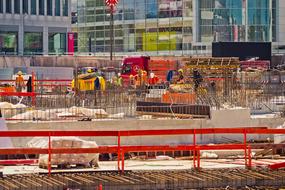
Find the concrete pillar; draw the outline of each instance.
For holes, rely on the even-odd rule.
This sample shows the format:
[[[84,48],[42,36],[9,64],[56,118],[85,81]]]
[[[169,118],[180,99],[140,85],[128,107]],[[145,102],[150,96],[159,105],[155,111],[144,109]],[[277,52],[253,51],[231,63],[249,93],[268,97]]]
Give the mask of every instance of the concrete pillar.
[[[43,28],[43,53],[44,55],[48,55],[48,28],[49,27],[45,26]]]
[[[60,16],[63,16],[62,4],[62,0],[60,0]]]
[[[55,0],[52,0],[52,16],[55,16]]]
[[[19,55],[23,55],[24,53],[24,29],[23,22],[19,25],[18,36],[18,53]],[[21,15],[22,19],[24,19],[23,16],[24,15]]]
[[[199,18],[199,3],[198,1],[200,0],[194,0],[193,2],[192,0],[193,14],[193,20],[192,24],[193,32],[193,41],[194,43],[199,42],[199,25],[200,27]]]
[[[268,41],[271,42],[272,42],[272,34],[273,36],[272,29],[272,22],[273,14],[272,7],[273,9],[272,5],[272,1],[269,1],[269,10],[270,18],[271,18],[269,22],[270,22],[269,35],[268,33],[269,36]]]
[[[248,41],[248,1],[246,0],[244,0],[243,5],[243,13],[244,17],[243,20],[244,18],[245,32],[245,41]]]
[[[6,13],[6,2],[7,1],[3,0],[3,13]]]
[[[39,15],[39,0],[36,0],[36,15]]]
[[[46,17],[47,13],[47,0],[43,0],[44,6],[44,14]]]
[[[72,5],[71,0],[68,0],[68,15],[71,19],[71,7]]]
[[[13,11],[11,11],[13,15],[15,13],[14,6],[14,0],[11,0],[11,9]]]
[[[28,13],[30,16],[31,12],[31,0],[28,0]]]
[[[285,44],[285,14],[285,1],[283,0],[279,0],[277,8],[277,40],[280,44],[281,41],[281,44]]]
[[[23,14],[23,8],[22,10],[23,5],[23,1],[20,0],[20,14]]]

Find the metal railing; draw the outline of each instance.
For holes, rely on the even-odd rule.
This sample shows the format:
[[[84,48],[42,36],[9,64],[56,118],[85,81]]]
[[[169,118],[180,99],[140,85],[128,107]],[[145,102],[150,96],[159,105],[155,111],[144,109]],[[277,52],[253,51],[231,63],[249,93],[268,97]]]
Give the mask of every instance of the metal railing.
[[[192,151],[193,155],[193,167],[199,169],[201,166],[201,161],[200,150],[244,150],[245,167],[251,168],[252,164],[251,161],[252,157],[251,152],[251,147],[247,142],[247,136],[251,134],[285,134],[285,129],[269,129],[265,127],[260,127],[254,128],[216,128],[194,129],[159,130],[142,130],[120,131],[0,131],[0,137],[48,137],[48,148],[10,148],[0,149],[0,154],[48,154],[48,173],[51,174],[51,160],[52,154],[71,154],[94,153],[117,153],[118,157],[117,163],[118,165],[118,171],[124,172],[124,154],[130,152],[165,151]],[[107,146],[100,146],[97,148],[52,148],[51,137],[71,137],[69,136],[88,137],[115,137],[117,140],[117,145]],[[163,136],[165,135],[192,135],[193,139],[193,143],[191,144],[164,145],[156,146],[126,146],[121,143],[124,137],[145,136]],[[203,134],[238,134],[243,135],[243,143],[237,144],[225,144],[203,145],[197,144],[197,135],[201,135]]]

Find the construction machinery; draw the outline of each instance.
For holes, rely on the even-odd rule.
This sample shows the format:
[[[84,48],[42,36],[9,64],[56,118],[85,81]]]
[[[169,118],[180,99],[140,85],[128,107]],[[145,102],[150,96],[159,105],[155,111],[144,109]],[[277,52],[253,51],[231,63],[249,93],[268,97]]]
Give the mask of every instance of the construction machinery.
[[[78,70],[76,74],[77,76],[72,80],[72,84],[71,85],[72,89],[76,89],[80,91],[89,91],[94,90],[95,85],[95,81],[97,77],[98,75],[99,77],[99,73],[97,69],[98,68],[90,67],[85,67],[78,69]]]

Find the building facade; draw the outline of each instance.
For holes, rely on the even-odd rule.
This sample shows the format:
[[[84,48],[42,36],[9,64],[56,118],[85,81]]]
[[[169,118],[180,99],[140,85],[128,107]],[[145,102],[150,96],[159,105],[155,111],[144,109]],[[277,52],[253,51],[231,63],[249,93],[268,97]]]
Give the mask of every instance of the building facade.
[[[285,2],[281,0],[120,0],[116,8],[114,18],[114,50],[117,55],[122,54],[172,55],[180,55],[211,54],[211,42],[226,41],[233,41],[242,42],[246,41],[255,42],[274,42],[273,47],[274,51],[282,51],[278,48],[285,44],[284,34],[285,20],[284,9],[285,11]],[[79,53],[91,52],[97,54],[102,54],[110,52],[110,13],[103,0],[78,0],[77,5],[77,22],[74,26],[78,32],[78,39],[77,46]]]
[[[71,30],[71,14],[70,10],[71,4],[71,0],[0,0],[0,54],[27,55],[41,54],[39,55],[55,54],[67,52],[67,35]]]

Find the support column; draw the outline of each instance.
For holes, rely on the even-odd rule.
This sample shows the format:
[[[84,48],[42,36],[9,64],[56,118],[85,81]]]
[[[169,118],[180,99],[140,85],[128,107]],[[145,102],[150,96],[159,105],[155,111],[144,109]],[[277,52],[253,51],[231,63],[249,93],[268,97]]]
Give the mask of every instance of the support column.
[[[31,0],[28,0],[28,14],[31,15]]]
[[[48,55],[48,28],[49,27],[45,26],[43,28],[43,53],[44,55]]]
[[[269,6],[268,10],[269,8],[270,18],[271,18],[269,22],[270,22],[269,28],[268,31],[269,29],[268,38],[269,36],[268,41],[272,42],[272,33],[273,35],[272,28],[273,30],[272,23],[273,14],[272,7],[272,1],[269,1]]]
[[[47,13],[47,0],[43,0],[44,6],[44,14],[46,17]]]
[[[281,1],[277,1],[277,3],[278,3],[276,8],[277,10],[277,23],[276,21],[277,29],[277,40],[280,44],[281,45],[285,44],[285,40],[284,36],[285,32],[285,14],[284,10],[285,6],[285,1],[279,0]]]
[[[39,0],[36,0],[36,15],[39,15]]]
[[[20,0],[20,14],[23,14],[23,1]]]
[[[193,20],[192,24],[193,32],[193,42],[196,43],[200,41],[199,38],[199,32],[200,28],[198,27],[200,26],[199,19],[199,3],[198,1],[200,0],[194,0],[193,2],[192,0],[193,14]]]
[[[23,55],[24,53],[24,29],[23,24],[22,22],[19,26],[18,33],[18,55]]]
[[[6,13],[6,2],[7,1],[3,0],[3,13]]]
[[[23,14],[23,1],[20,1],[20,21],[18,33],[18,54],[20,55],[24,55],[24,40],[25,26],[24,28],[25,24],[25,16],[27,15]]]
[[[71,8],[72,4],[71,0],[68,0],[68,15],[71,19]]]
[[[55,10],[56,3],[55,5],[55,0],[52,0],[52,16],[55,16],[55,12],[56,8]]]
[[[242,7],[244,18],[243,17],[243,22],[245,26],[245,40],[247,43],[248,39],[248,2],[249,1],[245,0],[243,2],[243,7]]]
[[[13,15],[15,13],[14,6],[14,0],[11,0],[11,11]]]

